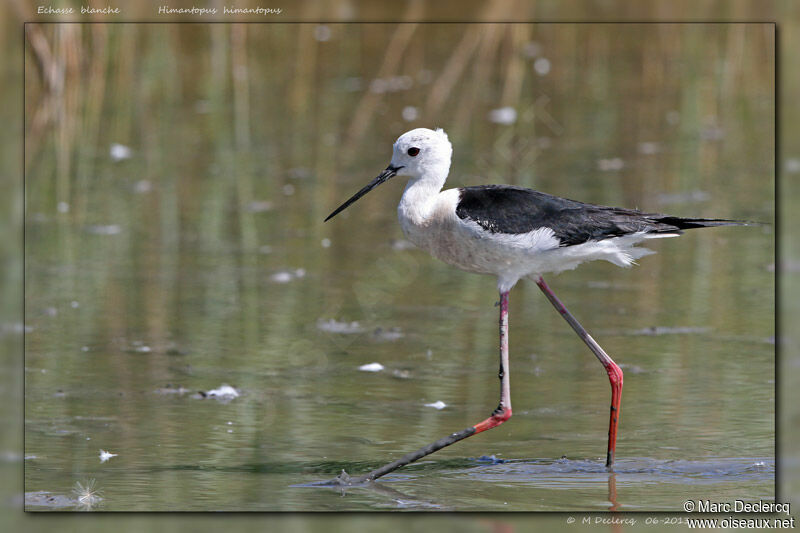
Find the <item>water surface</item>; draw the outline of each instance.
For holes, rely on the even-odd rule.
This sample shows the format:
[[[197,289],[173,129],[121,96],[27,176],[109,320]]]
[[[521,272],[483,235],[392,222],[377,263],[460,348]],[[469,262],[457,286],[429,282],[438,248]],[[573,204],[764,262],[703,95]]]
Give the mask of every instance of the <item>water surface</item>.
[[[617,464],[612,474],[604,468],[609,390],[604,370],[532,284],[522,282],[511,292],[510,327],[513,418],[499,428],[469,439],[385,477],[373,487],[339,491],[306,485],[347,472],[357,475],[485,418],[498,402],[495,280],[457,271],[404,243],[394,210],[404,185],[395,179],[324,225],[328,213],[387,166],[395,137],[414,126],[443,126],[456,149],[449,186],[507,182],[585,201],[681,215],[773,221],[774,122],[772,25],[327,25],[35,25],[49,41],[59,40],[55,61],[65,61],[65,92],[54,95],[41,82],[31,53],[26,88],[26,380],[25,475],[28,510],[79,508],[80,488],[93,479],[103,498],[92,507],[105,510],[680,510],[685,498],[774,500],[774,241],[771,225],[706,229],[648,245],[657,252],[629,271],[597,262],[548,280],[556,293],[626,371]],[[227,399],[207,394],[227,384],[239,394]],[[69,50],[78,50],[86,63],[71,64]],[[358,370],[371,362],[384,366],[378,373]],[[118,455],[101,463],[100,449]],[[47,115],[54,104],[64,115]]]

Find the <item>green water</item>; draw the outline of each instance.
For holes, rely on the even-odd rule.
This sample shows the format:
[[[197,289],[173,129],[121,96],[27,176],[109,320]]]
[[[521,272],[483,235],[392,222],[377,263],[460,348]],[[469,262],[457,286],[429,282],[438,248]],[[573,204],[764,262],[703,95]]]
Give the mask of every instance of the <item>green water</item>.
[[[737,218],[772,223],[774,214],[774,28],[770,25],[327,25],[36,25],[64,73],[62,92],[42,84],[35,53],[26,54],[26,232],[25,484],[27,510],[76,508],[75,485],[93,479],[102,493],[101,510],[679,510],[687,497],[721,501],[774,499],[774,237],[771,225],[706,229],[648,245],[657,252],[629,271],[596,262],[548,280],[552,288],[626,372],[615,474],[603,468],[610,391],[604,370],[533,285],[522,281],[511,293],[510,327],[513,418],[501,427],[468,439],[385,477],[374,487],[340,491],[304,486],[340,473],[359,474],[487,417],[498,401],[495,279],[459,272],[404,244],[394,210],[404,185],[397,178],[325,224],[325,216],[388,165],[393,139],[412,127],[445,127],[456,150],[448,186],[509,182],[584,201],[690,216]],[[227,383],[241,394],[226,403],[197,394]],[[488,113],[506,105],[517,111],[513,124],[494,124]],[[110,157],[115,142],[131,149],[128,159]],[[359,365],[382,363],[382,372],[359,372]],[[354,332],[330,332],[330,319]],[[101,463],[100,449],[119,455]]]

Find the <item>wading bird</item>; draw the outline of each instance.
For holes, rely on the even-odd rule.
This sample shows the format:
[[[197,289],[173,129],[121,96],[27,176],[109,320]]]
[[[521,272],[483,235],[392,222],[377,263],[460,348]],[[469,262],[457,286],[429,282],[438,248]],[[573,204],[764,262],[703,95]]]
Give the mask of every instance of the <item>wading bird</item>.
[[[607,372],[612,388],[606,466],[611,467],[614,462],[624,373],[558,299],[545,282],[542,275],[573,269],[585,261],[604,260],[622,267],[631,266],[636,259],[655,252],[635,245],[649,239],[679,236],[686,229],[730,225],[748,225],[744,222],[720,219],[686,218],[583,203],[516,186],[490,185],[441,190],[448,176],[453,148],[444,131],[418,128],[401,135],[394,144],[391,163],[384,171],[329,215],[327,221],[379,185],[397,175],[409,178],[398,207],[398,215],[403,232],[410,241],[444,262],[466,271],[497,276],[500,296],[500,368],[501,392],[499,405],[487,419],[473,426],[452,434],[358,478],[351,478],[344,472],[334,481],[340,484],[352,484],[370,481],[454,443],[502,424],[512,416],[509,379],[508,326],[509,290],[522,278],[532,279],[552,304],[599,360]]]

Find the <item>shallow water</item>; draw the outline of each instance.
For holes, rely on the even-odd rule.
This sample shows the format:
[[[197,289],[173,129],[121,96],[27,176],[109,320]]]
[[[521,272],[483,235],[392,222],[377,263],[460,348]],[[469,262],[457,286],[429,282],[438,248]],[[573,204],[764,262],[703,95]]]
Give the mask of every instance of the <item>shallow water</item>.
[[[657,252],[629,271],[598,262],[547,280],[555,292],[626,372],[616,466],[612,475],[603,468],[609,395],[606,373],[532,284],[521,283],[511,292],[510,327],[513,419],[387,476],[374,486],[340,491],[306,485],[339,475],[362,473],[485,418],[498,402],[495,280],[454,270],[405,244],[394,213],[403,185],[388,183],[324,225],[325,216],[387,165],[393,138],[411,127],[441,125],[449,131],[456,152],[449,186],[510,182],[581,200],[685,215],[773,221],[773,114],[771,26],[533,26],[491,34],[489,26],[429,25],[419,26],[394,75],[409,77],[372,84],[397,27],[331,26],[330,41],[318,41],[314,26],[248,25],[243,38],[224,25],[115,25],[106,27],[110,54],[141,51],[106,73],[104,88],[85,72],[67,80],[81,105],[66,108],[82,121],[67,128],[28,129],[26,244],[26,503],[28,509],[80,508],[77,486],[93,480],[102,497],[92,508],[112,510],[678,510],[685,499],[774,499],[774,240],[770,225],[706,229],[648,245]],[[431,95],[445,90],[442,77],[461,39],[476,39],[478,56],[439,104]],[[47,96],[32,78],[27,85],[28,121]],[[507,105],[519,110],[513,124],[491,123],[490,111]],[[237,398],[208,394],[226,384],[235,387]],[[111,142],[131,147],[129,159],[110,148]],[[416,122],[402,119],[408,106],[419,108]],[[93,87],[106,96],[99,104],[86,96]],[[384,367],[375,373],[358,370],[374,362]],[[119,455],[101,463],[100,449]],[[63,29],[42,28],[48,38]]]

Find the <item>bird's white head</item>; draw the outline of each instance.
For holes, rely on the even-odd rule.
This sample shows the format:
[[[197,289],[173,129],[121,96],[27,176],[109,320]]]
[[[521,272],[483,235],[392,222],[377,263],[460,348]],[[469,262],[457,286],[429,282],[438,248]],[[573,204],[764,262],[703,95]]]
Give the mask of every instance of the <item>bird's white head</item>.
[[[434,130],[423,128],[418,128],[402,134],[393,145],[393,156],[390,164],[383,172],[344,203],[327,217],[326,221],[346,208],[374,188],[395,176],[407,176],[412,180],[423,180],[438,189],[442,187],[448,175],[452,156],[452,146],[448,139],[447,135],[441,128]]]
[[[396,175],[420,179],[432,179],[443,183],[446,178],[450,168],[452,153],[452,146],[446,133],[441,128],[434,130],[423,128],[418,128],[402,134],[394,144],[392,160],[390,166],[396,169]]]

